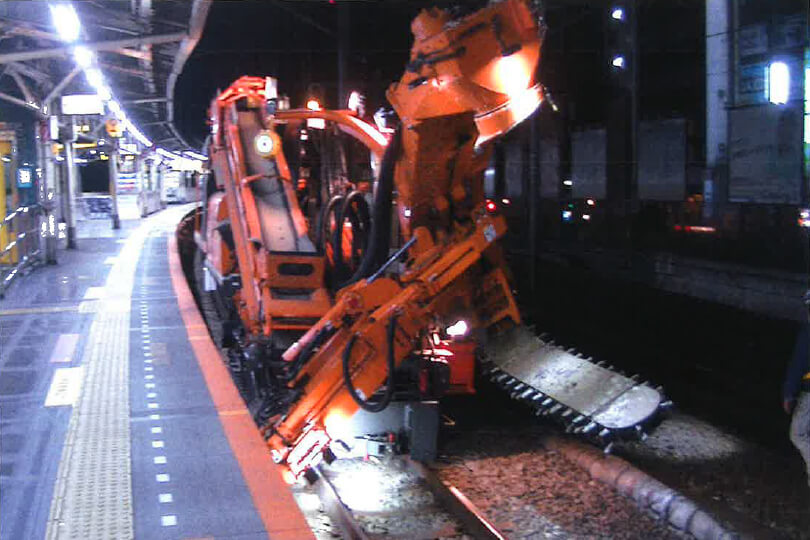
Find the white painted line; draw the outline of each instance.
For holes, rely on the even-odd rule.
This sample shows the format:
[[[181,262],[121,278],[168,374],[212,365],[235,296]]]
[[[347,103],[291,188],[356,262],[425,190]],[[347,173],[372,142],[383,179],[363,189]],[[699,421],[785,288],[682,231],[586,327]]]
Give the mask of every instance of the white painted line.
[[[153,371],[154,368],[151,366],[147,366],[143,369],[147,372]]]
[[[103,297],[105,292],[105,287],[88,287],[83,297],[84,301],[85,300],[99,299]]]
[[[161,516],[161,522],[162,526],[166,527],[171,526],[176,526],[177,524],[177,517],[174,515],[163,515],[165,516]]]
[[[147,405],[148,409],[157,409],[159,408],[159,404],[157,403],[148,403]]]
[[[167,459],[166,456],[155,456],[153,459],[153,463],[158,465],[165,464],[167,463]]]
[[[153,355],[152,354],[151,352],[145,352],[143,353],[145,357],[149,357]]]
[[[159,496],[159,502],[162,503],[169,503],[173,502],[173,497],[171,493],[160,493]]]
[[[79,334],[61,334],[58,338],[50,358],[50,363],[67,363],[71,362],[80,336]]]
[[[149,394],[148,392],[146,397],[149,399],[156,398],[157,396],[158,395],[154,392],[150,392]]]
[[[160,415],[158,414],[151,414],[149,417],[150,420],[160,420]]]
[[[145,359],[144,362],[146,364],[152,364],[153,362],[153,360],[151,359]]]
[[[152,374],[149,374],[145,375],[145,377],[146,380],[150,380],[154,379],[154,375]]]
[[[95,300],[91,300],[89,301],[81,301],[78,308],[78,313],[95,313],[98,311],[97,306],[98,302]]]
[[[118,260],[117,257],[113,256],[109,256],[104,260],[104,264],[107,265],[114,265],[117,261]]]
[[[170,481],[170,475],[165,473],[161,473],[163,474],[157,474],[156,477],[156,481],[161,483],[165,483]]]
[[[55,370],[51,384],[44,405],[45,407],[62,406],[71,406],[75,405],[81,392],[83,366],[67,368],[60,368]]]
[[[146,383],[145,386],[146,389],[151,389],[155,388],[155,383]]]
[[[153,448],[163,448],[164,446],[164,441],[160,440],[156,440],[151,443]]]

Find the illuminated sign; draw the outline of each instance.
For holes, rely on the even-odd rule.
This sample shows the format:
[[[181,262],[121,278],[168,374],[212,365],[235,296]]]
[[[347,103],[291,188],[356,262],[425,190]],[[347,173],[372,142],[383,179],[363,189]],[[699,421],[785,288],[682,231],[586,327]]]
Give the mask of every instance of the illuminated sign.
[[[100,115],[104,113],[104,107],[103,102],[97,94],[78,94],[74,95],[66,95],[61,97],[62,114],[69,115]]]
[[[17,172],[17,183],[18,187],[23,188],[28,188],[32,187],[33,183],[33,176],[31,168],[19,168]]]

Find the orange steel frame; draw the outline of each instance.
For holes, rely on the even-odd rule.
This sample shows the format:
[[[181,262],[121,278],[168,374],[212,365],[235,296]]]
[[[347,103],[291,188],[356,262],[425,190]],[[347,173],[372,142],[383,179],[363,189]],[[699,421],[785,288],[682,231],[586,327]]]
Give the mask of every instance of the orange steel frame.
[[[329,336],[307,360],[291,385],[302,390],[301,396],[281,419],[265,428],[265,437],[275,459],[286,464],[295,476],[314,463],[341,425],[360,408],[345,386],[342,355],[347,354],[352,385],[365,396],[372,396],[388,377],[385,358],[389,354],[388,325],[396,317],[392,354],[397,365],[417,348],[425,333],[461,314],[476,328],[493,328],[509,321],[521,321],[506,275],[506,267],[496,242],[506,231],[504,218],[487,213],[483,193],[483,173],[491,154],[491,142],[532,113],[542,100],[542,88],[533,80],[541,45],[539,21],[526,0],[503,0],[449,25],[451,14],[440,9],[424,10],[412,24],[415,39],[408,68],[400,81],[389,88],[388,97],[402,123],[394,176],[402,239],[410,240],[406,270],[397,278],[372,276],[338,291],[335,302],[281,358],[290,363],[321,335]],[[242,78],[217,98],[213,106],[215,129],[211,155],[218,181],[224,181],[242,282],[240,314],[249,332],[273,331],[261,322],[263,294],[268,285],[267,263],[248,239],[259,236],[257,215],[243,165],[244,157],[237,130],[226,113],[241,96],[263,101],[264,78]],[[305,111],[277,112],[273,121],[319,118],[334,121],[379,155],[385,145],[346,111]],[[275,156],[282,174],[287,169],[282,153]]]
[[[394,175],[401,233],[405,239],[415,238],[408,252],[407,270],[397,280],[385,277],[363,280],[339,292],[335,306],[283,356],[291,362],[319,334],[329,328],[334,334],[305,365],[295,382],[306,390],[281,421],[267,429],[268,444],[277,460],[286,464],[296,476],[314,462],[331,437],[359,408],[344,383],[342,357],[351,339],[353,344],[349,360],[352,385],[366,396],[374,394],[386,381],[387,325],[396,317],[396,331],[392,345],[397,365],[417,347],[421,335],[458,313],[464,314],[475,328],[492,328],[509,321],[520,322],[520,316],[506,276],[506,267],[496,242],[506,231],[504,218],[487,213],[483,193],[483,173],[492,152],[489,143],[516,125],[537,108],[542,100],[542,88],[533,80],[541,43],[539,23],[525,0],[508,0],[492,5],[450,26],[450,13],[437,9],[423,11],[412,24],[415,37],[410,66],[400,82],[389,87],[388,97],[402,121],[401,142]],[[521,79],[520,87],[514,86],[514,78]]]
[[[242,283],[236,299],[240,317],[249,333],[270,335],[274,329],[305,330],[309,327],[301,323],[285,324],[276,319],[296,319],[319,318],[327,311],[331,304],[323,279],[325,262],[322,256],[273,253],[254,244],[250,239],[262,237],[258,213],[250,184],[255,178],[248,175],[245,166],[245,155],[239,135],[239,126],[231,120],[238,99],[247,99],[249,106],[260,107],[265,103],[265,78],[245,76],[237,80],[214,100],[211,109],[211,120],[215,128],[210,150],[210,158],[217,182],[225,191],[225,197],[217,202],[217,213],[221,215],[223,203],[230,219],[239,271]],[[365,145],[376,159],[380,159],[388,142],[375,128],[356,117],[353,111],[295,109],[278,111],[266,119],[271,130],[275,124],[295,122],[318,118],[335,123],[340,129]],[[314,291],[309,300],[275,300],[270,292],[274,288],[308,289]],[[279,150],[273,158],[285,185],[288,201],[295,201],[289,168],[283,153]],[[313,266],[313,271],[305,276],[284,275],[277,269],[286,264],[305,264]],[[296,206],[290,209],[297,232],[302,237],[306,232],[307,226],[303,215]],[[228,251],[221,241],[215,238],[219,246],[208,245],[209,255]],[[215,258],[214,265],[223,269],[225,264]]]

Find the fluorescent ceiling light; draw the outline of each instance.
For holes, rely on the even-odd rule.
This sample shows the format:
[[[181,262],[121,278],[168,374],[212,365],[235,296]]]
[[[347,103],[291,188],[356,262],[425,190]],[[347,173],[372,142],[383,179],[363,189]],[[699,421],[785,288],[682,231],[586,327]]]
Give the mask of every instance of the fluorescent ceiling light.
[[[78,39],[81,27],[79,19],[72,4],[54,4],[50,6],[53,23],[61,39],[66,42],[73,42]]]
[[[177,155],[162,148],[157,148],[157,150],[156,150],[158,154],[169,159],[178,159],[181,157]]]
[[[208,157],[193,151],[185,151],[184,154],[189,157],[195,159],[205,161],[209,160],[208,159]]]
[[[76,62],[82,69],[86,69],[90,67],[92,63],[94,57],[92,52],[87,47],[83,46],[76,46],[73,50],[73,55]]]
[[[112,97],[110,89],[106,85],[102,85],[98,90],[97,93],[100,99],[105,102],[111,100]]]
[[[102,74],[100,70],[96,68],[90,68],[85,71],[85,75],[87,80],[90,85],[97,89],[104,86],[104,79]]]

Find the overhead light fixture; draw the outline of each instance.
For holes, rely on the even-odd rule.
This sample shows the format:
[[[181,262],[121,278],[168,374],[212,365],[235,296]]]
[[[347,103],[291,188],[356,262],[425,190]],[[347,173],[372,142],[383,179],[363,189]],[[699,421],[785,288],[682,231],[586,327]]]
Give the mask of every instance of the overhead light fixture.
[[[185,151],[184,154],[189,157],[195,159],[203,161],[207,161],[208,157],[206,156],[193,151]]]
[[[90,85],[97,89],[104,86],[104,79],[102,74],[100,70],[96,68],[90,68],[85,71],[85,75],[87,80]]]
[[[81,27],[80,21],[72,4],[53,4],[49,6],[50,8],[53,23],[61,39],[66,42],[71,43],[78,39]]]
[[[620,55],[617,55],[612,58],[611,63],[615,68],[622,69],[625,67],[625,60],[624,56]]]
[[[790,87],[790,73],[789,68],[785,62],[779,61],[771,63],[768,68],[768,97],[770,102],[774,104],[783,104],[788,103]]]
[[[162,148],[157,148],[156,151],[159,155],[168,159],[177,160],[175,159],[180,159],[180,156],[173,153]]]
[[[135,138],[137,140],[147,147],[152,147],[152,141],[147,137],[133,124],[124,116],[125,120],[125,127]]]
[[[83,69],[89,68],[92,64],[94,56],[92,52],[87,47],[83,46],[76,46],[73,50],[73,55],[77,65]]]
[[[99,98],[103,101],[109,101],[112,97],[110,89],[105,85],[103,85],[97,89],[97,93]]]
[[[625,16],[625,14],[623,8],[619,7],[614,7],[611,11],[611,18],[618,21],[623,21]]]
[[[115,100],[110,87],[106,85],[103,74],[97,67],[93,67],[95,57],[93,52],[84,45],[78,45],[72,48],[72,54],[77,66],[84,70],[87,81],[95,90],[99,98],[106,103],[108,110],[135,139],[147,147],[152,147],[152,141],[141,132],[129,119],[122,108],[119,102]],[[68,2],[50,4],[50,7],[53,24],[62,40],[69,43],[73,43],[80,37],[81,23],[73,5]],[[157,152],[171,160],[191,160],[158,147]],[[196,162],[202,161],[198,156]]]

